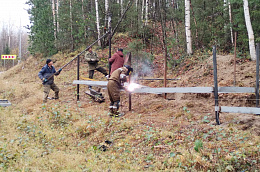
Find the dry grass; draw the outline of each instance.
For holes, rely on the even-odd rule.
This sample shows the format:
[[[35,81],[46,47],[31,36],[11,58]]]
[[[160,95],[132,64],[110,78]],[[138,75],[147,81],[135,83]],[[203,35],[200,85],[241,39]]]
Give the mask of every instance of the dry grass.
[[[107,101],[101,104],[95,102],[83,93],[85,86],[80,86],[80,101],[76,103],[76,86],[71,84],[76,78],[76,61],[62,71],[61,75],[57,76],[55,80],[60,89],[60,101],[53,100],[44,105],[42,101],[42,85],[37,76],[38,72],[44,64],[44,59],[31,58],[0,75],[0,99],[8,99],[13,105],[9,107],[0,107],[0,130],[2,134],[0,138],[0,171],[126,171],[223,171],[259,171],[259,152],[260,148],[259,137],[256,131],[257,124],[241,131],[238,116],[226,115],[221,115],[221,119],[228,125],[214,126],[214,98],[209,96],[200,96],[189,94],[179,94],[173,95],[174,99],[168,100],[159,95],[144,94],[140,95],[132,94],[132,112],[128,112],[128,97],[126,93],[122,93],[122,110],[127,114],[120,118],[111,118],[107,116],[109,103],[106,90],[102,90]],[[73,58],[74,54],[59,54],[54,57],[57,62],[53,65],[57,68]],[[189,71],[179,84],[188,84],[185,78],[196,78],[196,74],[200,74],[198,69],[194,72]],[[87,65],[81,65],[81,74],[87,74]],[[259,117],[247,119],[249,122],[258,121]],[[153,82],[150,86],[159,86],[162,82]],[[101,74],[95,73],[95,78],[103,79]],[[107,139],[112,144],[106,144]]]

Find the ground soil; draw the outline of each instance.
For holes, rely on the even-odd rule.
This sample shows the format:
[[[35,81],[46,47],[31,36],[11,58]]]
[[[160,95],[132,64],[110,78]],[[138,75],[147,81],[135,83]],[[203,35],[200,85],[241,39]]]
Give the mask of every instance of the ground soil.
[[[202,120],[206,117],[210,120],[210,124],[215,124],[215,107],[213,94],[185,94],[179,93],[167,95],[165,100],[164,95],[150,94],[132,94],[132,102],[131,111],[129,111],[129,102],[128,93],[122,92],[121,103],[122,101],[121,110],[125,114],[122,118],[136,119],[137,117],[145,124],[152,125],[156,127],[170,127],[181,122],[183,127],[185,127],[185,121],[195,121]],[[37,76],[37,72],[41,69],[43,62],[42,63],[37,59],[32,58],[20,66],[13,68],[11,73],[15,73],[12,79],[13,84],[30,84],[31,89],[25,88],[24,95],[20,98],[10,99],[14,105],[22,101],[23,111],[30,113],[37,113],[36,104],[41,104],[42,91],[41,84]],[[234,77],[236,80],[235,86],[244,87],[255,87],[256,79],[255,73],[256,69],[256,61],[236,59],[236,75],[234,75],[234,55],[217,55],[218,80],[219,87],[228,86],[234,86]],[[198,61],[197,59],[187,65],[184,70],[172,72],[166,76],[169,78],[179,78],[179,80],[167,82],[167,87],[213,87],[214,83],[213,74],[213,65],[212,54],[204,60]],[[65,105],[74,106],[78,105],[75,94],[76,86],[72,84],[76,77],[70,77],[76,75],[76,60],[61,72],[63,73],[56,78],[56,83],[60,88],[60,102]],[[249,130],[256,135],[260,136],[260,116],[251,114],[229,113],[220,113],[220,119],[221,125],[226,126],[236,125],[243,130]],[[219,106],[253,107],[256,107],[255,94],[219,94]],[[80,86],[80,105],[83,110],[87,111],[91,114],[95,114],[108,111],[109,101],[106,89],[101,90],[106,100],[104,103],[93,102],[91,98],[84,93],[87,89],[87,86]],[[151,87],[163,87],[163,81],[139,81],[139,84]],[[96,72],[94,77],[97,79],[105,80],[101,73]],[[62,66],[65,60],[56,60],[55,66]],[[88,73],[84,68],[88,66],[83,65],[82,76],[87,77]],[[8,79],[11,74],[7,74],[3,79]],[[64,58],[69,61],[69,56]],[[34,74],[30,70],[35,70]],[[26,100],[24,98],[32,97]],[[154,69],[158,71],[162,69]],[[5,82],[12,82],[7,80]]]
[[[201,120],[207,116],[210,121],[210,124],[215,124],[215,103],[213,94],[187,94],[181,93],[169,94],[168,93],[165,100],[164,95],[148,94],[132,94],[132,102],[131,111],[129,111],[129,102],[128,93],[123,92],[121,98],[122,102],[121,109],[125,114],[124,118],[135,119],[138,115],[143,122],[143,123],[152,125],[156,127],[171,127],[181,121],[184,127],[185,125],[185,121],[194,121]],[[256,79],[256,63],[255,61],[236,59],[236,67],[234,67],[234,55],[217,55],[217,70],[219,87],[237,86],[238,87],[255,87]],[[213,60],[212,55],[202,61],[196,61],[189,63],[185,71],[179,72],[175,75],[168,75],[167,78],[180,78],[176,81],[167,81],[167,87],[214,87],[213,68]],[[253,134],[260,135],[260,116],[251,114],[231,113],[220,113],[220,122],[222,126],[227,126],[238,125],[239,128],[243,130],[251,130]],[[238,93],[234,94],[219,94],[219,106],[250,107],[256,107],[255,94],[242,94]],[[163,81],[139,81],[140,84],[151,87],[163,87]],[[106,100],[105,105],[101,109],[107,110],[108,104],[109,102],[106,90],[103,90]],[[82,95],[83,101],[88,101],[88,97]],[[86,108],[94,107],[90,103]],[[234,70],[236,70],[236,74],[234,76]]]

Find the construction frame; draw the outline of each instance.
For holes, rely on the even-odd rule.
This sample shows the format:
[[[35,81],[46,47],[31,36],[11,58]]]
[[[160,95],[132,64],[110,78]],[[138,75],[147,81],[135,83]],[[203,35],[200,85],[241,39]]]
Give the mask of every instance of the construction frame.
[[[213,46],[213,56],[214,78],[214,87],[163,87],[157,88],[145,87],[137,88],[130,92],[129,93],[129,111],[131,111],[131,94],[134,93],[148,93],[155,94],[178,93],[214,93],[215,107],[215,116],[217,125],[220,125],[219,114],[220,112],[237,113],[244,113],[255,114],[259,115],[260,113],[259,102],[259,44],[258,42],[256,49],[256,87],[218,87],[217,72],[217,63],[216,46]],[[218,94],[220,93],[255,93],[256,97],[256,107],[235,107],[219,106],[219,101]],[[107,81],[88,81],[76,80],[72,82],[77,85],[82,84],[86,85],[106,87],[107,83]]]

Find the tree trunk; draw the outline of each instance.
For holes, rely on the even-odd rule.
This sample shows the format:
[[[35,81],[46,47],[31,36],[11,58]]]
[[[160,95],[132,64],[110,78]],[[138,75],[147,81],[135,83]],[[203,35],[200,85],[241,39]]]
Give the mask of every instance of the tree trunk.
[[[84,7],[84,0],[82,0],[82,15],[84,22],[83,20],[84,25],[85,25],[86,19],[86,17]],[[84,26],[84,37],[86,40],[87,36],[87,30],[85,26]]]
[[[187,53],[189,55],[193,54],[192,53],[192,41],[191,36],[190,21],[190,0],[185,0],[185,25],[186,37]]]
[[[55,3],[56,5],[55,0],[52,0],[52,12],[53,18],[54,32],[54,37],[56,42],[57,37],[57,33],[56,20],[56,15],[55,10],[56,12]]]
[[[71,42],[71,51],[74,51],[74,45],[73,30],[73,25],[72,10],[72,0],[70,0],[70,24],[71,32],[70,30]]]
[[[56,0],[56,21],[57,33],[59,33],[59,0]]]
[[[233,33],[232,24],[232,15],[231,4],[232,3],[228,2],[229,10],[229,14],[230,28],[231,40],[232,46],[234,43]]]
[[[99,17],[98,3],[98,0],[95,0],[96,12],[96,20],[97,26],[98,40],[100,37],[100,30]],[[101,46],[101,42],[99,39],[98,44],[100,46]]]
[[[250,52],[251,60],[256,60],[256,52],[255,48],[254,35],[251,23],[249,9],[248,4],[248,0],[243,0],[244,12],[245,20],[248,34],[249,44],[249,48]]]
[[[121,5],[120,3],[121,9],[121,17],[123,15],[124,11],[124,5],[122,4],[124,4],[123,0],[121,0]]]
[[[143,22],[144,10],[145,6],[144,3],[145,5],[145,0],[142,0],[142,6],[141,11],[142,9],[141,14],[141,22]]]
[[[107,27],[108,22],[109,8],[109,0],[105,0],[105,15],[106,13],[105,18],[105,27]]]
[[[193,9],[191,2],[190,0],[190,6],[192,13],[194,21],[195,27],[195,44],[197,49],[199,49],[198,38],[198,28],[197,30],[198,26],[197,28],[197,23]]]
[[[103,33],[104,35],[107,31],[107,27],[109,29],[108,19],[110,14],[109,7],[109,0],[105,0],[105,21],[104,26],[105,26],[103,31],[105,32]],[[107,45],[109,40],[108,40],[106,44],[106,38],[103,39],[103,45],[102,43],[103,47],[103,48]]]
[[[149,4],[149,0],[146,0],[145,7],[145,26],[149,25],[148,24],[148,14]]]

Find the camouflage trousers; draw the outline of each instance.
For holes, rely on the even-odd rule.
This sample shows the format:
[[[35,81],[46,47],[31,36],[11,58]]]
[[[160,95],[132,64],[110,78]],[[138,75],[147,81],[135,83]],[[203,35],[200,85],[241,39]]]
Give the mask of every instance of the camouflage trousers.
[[[43,99],[43,103],[46,103],[47,101],[47,99],[51,88],[55,93],[55,97],[53,98],[58,99],[59,99],[59,88],[54,84],[56,83],[53,83],[50,85],[47,84],[42,86],[44,87],[43,90],[44,94]]]

